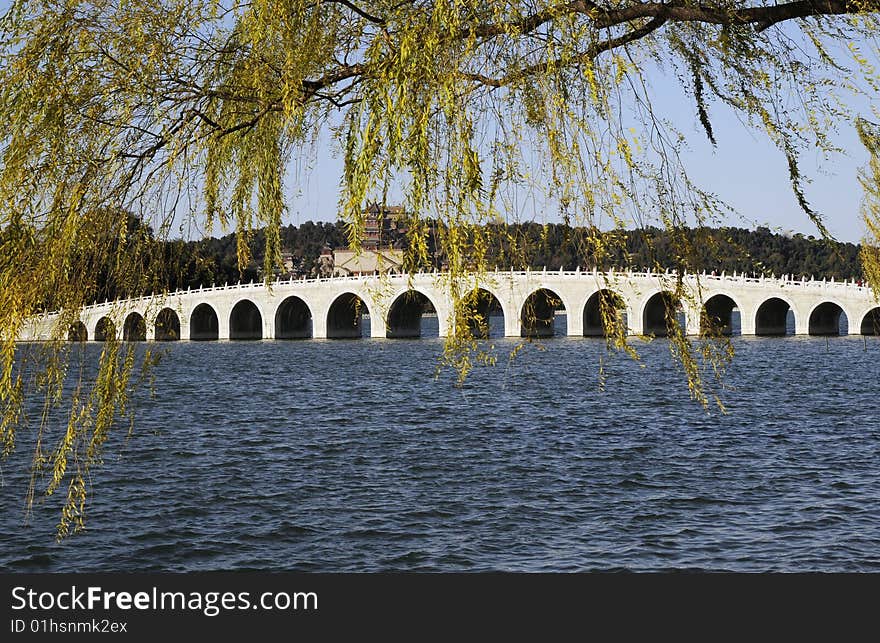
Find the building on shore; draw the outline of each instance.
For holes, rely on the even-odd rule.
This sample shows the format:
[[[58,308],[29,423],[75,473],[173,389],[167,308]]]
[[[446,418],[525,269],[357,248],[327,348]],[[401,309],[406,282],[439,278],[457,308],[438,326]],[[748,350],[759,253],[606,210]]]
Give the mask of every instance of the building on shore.
[[[337,276],[351,276],[370,275],[386,273],[401,273],[402,269],[404,256],[403,250],[390,248],[381,248],[370,250],[364,249],[357,251],[347,248],[333,251],[334,266],[332,275]]]
[[[332,276],[355,276],[388,273],[401,273],[403,268],[404,254],[400,241],[406,231],[404,216],[405,212],[402,206],[383,206],[373,203],[365,211],[365,220],[364,231],[360,240],[361,249],[341,248],[332,251],[332,264],[330,264],[329,248],[325,248],[319,260],[320,269],[327,270],[329,263]]]

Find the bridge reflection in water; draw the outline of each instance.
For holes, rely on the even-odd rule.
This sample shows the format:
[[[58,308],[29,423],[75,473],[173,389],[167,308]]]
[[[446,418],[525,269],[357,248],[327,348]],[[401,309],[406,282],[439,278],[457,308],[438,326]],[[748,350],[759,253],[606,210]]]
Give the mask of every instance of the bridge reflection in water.
[[[871,289],[858,283],[784,278],[756,278],[740,275],[683,275],[685,297],[675,296],[677,276],[673,273],[561,271],[505,271],[468,276],[454,285],[464,298],[473,332],[478,336],[545,337],[562,334],[573,336],[603,336],[607,323],[621,325],[628,334],[665,336],[674,318],[690,336],[710,333],[754,335],[799,335],[880,334],[880,305]],[[415,338],[424,335],[423,317],[436,317],[431,333],[446,337],[455,323],[449,276],[442,273],[421,273],[414,275],[390,275],[240,284],[181,291],[159,296],[96,304],[82,309],[78,322],[54,313],[34,320],[19,339],[37,340],[65,334],[72,341],[104,340],[114,336],[127,341],[220,340],[375,338]]]

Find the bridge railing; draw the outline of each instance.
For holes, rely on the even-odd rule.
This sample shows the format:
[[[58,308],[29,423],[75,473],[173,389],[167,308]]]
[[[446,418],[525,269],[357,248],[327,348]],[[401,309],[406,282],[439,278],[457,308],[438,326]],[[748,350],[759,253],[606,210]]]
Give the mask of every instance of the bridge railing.
[[[839,281],[833,279],[795,278],[790,275],[768,277],[742,273],[692,273],[684,272],[683,278],[737,284],[763,284],[772,283],[785,287],[813,289],[843,288],[858,292],[870,292],[870,287],[855,279]],[[610,279],[624,279],[677,278],[677,273],[669,270],[663,272],[648,270],[612,270],[603,272],[596,269],[583,269],[579,267],[575,270],[534,270],[528,269],[516,270],[512,268],[502,270],[497,268],[487,274],[515,277],[531,277],[536,274],[547,275],[556,275],[569,278],[600,277]],[[109,304],[128,305],[148,302],[159,296],[168,297],[224,291],[265,289],[267,285],[264,281],[252,281],[248,283],[225,284],[183,289],[167,293],[110,301],[92,303],[83,308],[87,311],[105,307]],[[309,285],[324,283],[349,283],[373,280],[381,276],[394,279],[409,279],[409,273],[369,274],[323,277],[277,279],[269,282],[270,287],[298,284]],[[440,276],[448,273],[439,271],[427,272],[420,271],[414,274]]]

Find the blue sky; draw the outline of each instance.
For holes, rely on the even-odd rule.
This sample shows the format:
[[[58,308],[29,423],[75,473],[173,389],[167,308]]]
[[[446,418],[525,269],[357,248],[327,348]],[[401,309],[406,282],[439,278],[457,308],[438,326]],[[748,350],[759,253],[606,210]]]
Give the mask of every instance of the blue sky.
[[[669,90],[663,90],[663,80],[659,78],[661,99],[668,105],[664,116],[673,117],[678,128],[687,138],[690,151],[682,156],[692,179],[704,189],[717,195],[735,209],[740,216],[729,216],[724,223],[734,226],[750,228],[765,226],[783,233],[791,232],[819,236],[815,225],[800,208],[791,189],[786,158],[764,135],[743,125],[730,111],[717,106],[710,107],[710,115],[717,144],[715,148],[710,144],[697,118],[692,102],[682,96],[674,80],[669,80]],[[805,154],[800,159],[802,172],[812,180],[804,186],[807,200],[822,216],[831,233],[840,241],[859,242],[865,232],[860,213],[862,191],[857,178],[859,169],[867,164],[868,156],[851,123],[841,123],[833,141],[846,152],[826,159],[817,154]],[[331,221],[335,219],[342,165],[326,139],[310,151],[311,163],[291,169],[288,182],[289,206],[287,221],[297,224],[310,220]],[[533,212],[536,221],[555,220],[539,212]],[[870,119],[870,110],[866,107],[859,112]]]
[[[693,125],[691,141],[694,150],[688,159],[692,176],[705,188],[717,194],[738,210],[746,226],[763,225],[781,230],[818,235],[815,225],[800,208],[790,186],[787,161],[782,153],[759,133],[747,129],[727,113],[713,118],[713,127],[718,145],[714,150],[707,142],[697,122]],[[851,124],[843,123],[835,142],[847,152],[826,160],[815,154],[800,156],[801,170],[813,180],[805,188],[805,194],[813,209],[821,214],[830,232],[841,241],[859,242],[865,231],[860,214],[862,191],[857,178],[859,169],[867,164],[868,156]],[[731,224],[740,225],[733,218]]]

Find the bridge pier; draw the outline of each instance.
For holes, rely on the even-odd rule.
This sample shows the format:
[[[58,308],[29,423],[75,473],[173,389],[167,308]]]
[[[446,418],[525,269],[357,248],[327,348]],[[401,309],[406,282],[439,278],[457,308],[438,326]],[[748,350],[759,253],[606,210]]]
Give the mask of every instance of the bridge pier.
[[[638,336],[644,335],[644,321],[638,311],[629,307],[626,309],[627,315],[628,334]]]
[[[794,317],[794,328],[793,335],[809,336],[809,311],[804,311],[793,306],[791,310]]]
[[[314,339],[327,339],[328,335],[327,330],[327,319],[326,310],[322,310],[322,314],[314,315],[312,319],[312,335]]]
[[[580,314],[574,310],[566,310],[567,322],[566,320],[567,328],[567,335],[570,336],[580,337],[584,335],[583,316],[582,311]]]
[[[222,309],[218,309],[218,340],[230,340],[230,322],[229,324],[230,311]]]
[[[687,336],[699,336],[701,333],[701,307],[695,307],[689,303],[684,306],[685,322],[685,326],[684,331]]]
[[[508,315],[505,310],[504,320],[505,332],[505,337],[521,337],[521,323],[518,312],[516,315]]]
[[[262,338],[275,340],[275,334],[274,319],[267,314],[264,317],[262,321]]]
[[[370,316],[370,338],[386,338],[387,334],[387,323],[385,317],[381,312],[385,309],[381,306],[375,305],[375,313],[371,311]]]
[[[452,324],[450,322],[451,315],[447,311],[452,308],[450,303],[444,302],[447,306],[447,310],[441,311],[437,309],[438,329],[438,334],[440,338],[448,337],[451,331]]]

